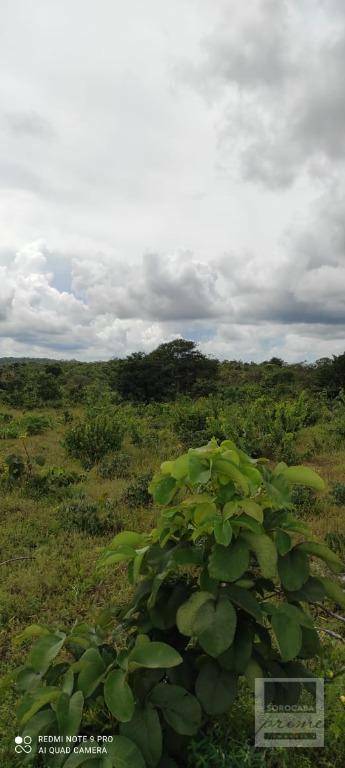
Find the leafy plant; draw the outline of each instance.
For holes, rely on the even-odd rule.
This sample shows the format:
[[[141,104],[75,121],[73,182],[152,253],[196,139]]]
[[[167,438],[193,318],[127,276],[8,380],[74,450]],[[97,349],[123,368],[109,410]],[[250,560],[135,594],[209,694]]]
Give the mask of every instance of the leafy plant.
[[[113,455],[104,457],[104,458],[100,463],[98,467],[98,473],[103,479],[126,478],[130,477],[131,473],[132,457],[128,454],[123,452],[119,452]]]
[[[78,733],[81,722],[87,734],[96,726],[115,736],[105,765],[126,768],[173,768],[180,764],[188,739],[213,718],[228,711],[235,699],[240,676],[252,686],[256,677],[301,677],[306,683],[295,687],[295,701],[307,686],[309,673],[303,661],[318,654],[321,646],[313,622],[311,604],[329,599],[345,607],[345,593],[336,581],[328,577],[312,574],[313,557],[337,574],[345,568],[336,554],[325,545],[310,539],[306,526],[292,515],[291,488],[298,484],[322,491],[324,481],[309,468],[281,463],[271,470],[265,461],[253,460],[228,439],[218,445],[215,439],[202,448],[192,449],[175,460],[164,462],[149,486],[154,500],[162,509],[155,528],[149,533],[121,531],[104,551],[99,562],[100,569],[127,563],[128,577],[135,590],[130,605],[116,610],[107,609],[99,618],[95,629],[81,624],[68,634],[36,626],[24,632],[24,637],[39,635],[26,664],[18,673],[18,686],[25,692],[18,710],[22,735],[52,732],[64,736]],[[280,704],[287,695],[283,684],[274,686],[271,700]],[[75,763],[71,757],[63,765],[83,765],[83,756]]]
[[[101,412],[77,424],[69,429],[65,437],[65,445],[69,454],[74,457],[80,459],[85,467],[89,467],[93,465],[111,451],[120,450],[124,434],[124,426],[119,416],[105,412]]]
[[[148,487],[151,477],[150,473],[144,473],[137,476],[134,481],[130,484],[121,496],[121,501],[130,508],[149,506],[152,502],[152,497],[148,491]]]
[[[41,434],[50,428],[51,428],[51,423],[50,419],[43,415],[31,415],[27,416],[22,420],[21,425],[22,430],[29,436],[37,435]]]
[[[122,523],[112,503],[108,499],[102,503],[97,503],[81,494],[77,499],[73,499],[60,505],[59,512],[59,520],[64,529],[69,530],[77,530],[82,531],[91,535],[100,535],[111,532],[118,532],[123,528]]]

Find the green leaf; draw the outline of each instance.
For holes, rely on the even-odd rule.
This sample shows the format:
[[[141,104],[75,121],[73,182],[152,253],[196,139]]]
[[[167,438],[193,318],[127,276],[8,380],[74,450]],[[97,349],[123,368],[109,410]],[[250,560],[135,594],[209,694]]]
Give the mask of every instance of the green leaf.
[[[211,593],[203,591],[199,591],[192,594],[190,598],[180,606],[177,612],[176,619],[177,626],[180,633],[190,637],[194,635],[194,624],[196,616],[200,607],[210,600],[213,596]]]
[[[226,597],[220,597],[218,601],[211,600],[203,605],[198,612],[194,624],[194,631],[203,650],[211,656],[216,658],[230,646],[233,641],[235,633],[237,621],[237,615],[232,605]]]
[[[114,768],[145,768],[145,761],[139,749],[133,741],[123,736],[114,735],[112,743],[106,743],[107,757],[108,762],[105,762],[106,766],[110,765]],[[64,765],[64,768],[76,768],[91,759],[90,756],[79,754],[71,754]],[[95,747],[95,742],[85,742],[85,744]]]
[[[249,551],[246,543],[243,539],[239,539],[228,547],[217,544],[212,548],[212,552],[209,559],[209,564],[208,568],[211,578],[223,581],[234,581],[242,576],[247,569],[249,564]]]
[[[155,768],[159,762],[162,754],[162,731],[158,714],[151,706],[142,707],[138,706],[135,710],[131,722],[120,724],[120,733],[134,742],[142,754],[149,768]]]
[[[275,540],[278,553],[282,556],[286,555],[290,550],[292,546],[292,542],[291,538],[288,533],[280,529],[279,528],[276,532]]]
[[[321,650],[321,646],[317,630],[305,627],[302,627],[302,646],[299,655],[302,658],[312,658],[318,655]]]
[[[259,564],[263,578],[273,578],[276,576],[277,556],[277,551],[274,543],[270,537],[266,534],[256,535],[250,532],[243,531],[242,536],[250,548],[255,554]]]
[[[340,573],[345,570],[345,566],[335,553],[324,544],[316,542],[304,542],[297,546],[301,551],[315,556],[325,561],[331,570],[336,573]]]
[[[193,695],[186,691],[183,687],[164,683],[160,683],[154,687],[150,697],[151,703],[161,709],[166,721],[178,734],[185,735],[194,735],[198,730],[201,724],[201,710],[199,702]]]
[[[147,538],[146,534],[129,531],[120,531],[112,540],[109,545],[109,549],[115,549],[119,546],[127,546],[133,549],[139,548],[145,545]]]
[[[238,624],[233,644],[222,654],[218,657],[217,661],[225,670],[239,674],[244,674],[252,654],[253,640],[253,636],[254,632],[252,627],[242,622],[243,623]]]
[[[61,694],[61,692],[59,688],[51,686],[45,686],[27,694],[21,701],[17,711],[18,720],[23,727],[42,707],[57,700]]]
[[[63,645],[66,637],[63,633],[63,636],[52,634],[42,636],[34,645],[29,655],[29,665],[37,672],[43,675],[48,669],[52,660],[57,656]]]
[[[189,457],[188,453],[186,453],[177,458],[173,463],[171,471],[171,476],[177,480],[181,480],[187,476],[189,471]]]
[[[232,602],[233,602],[250,615],[259,623],[262,623],[263,619],[263,614],[259,604],[255,596],[245,588],[240,587],[236,584],[226,586],[226,592]]]
[[[164,505],[169,504],[175,494],[177,483],[175,478],[168,476],[164,476],[155,486],[153,493],[153,497],[155,502],[159,504]]]
[[[89,648],[84,652],[79,661],[84,664],[78,676],[78,689],[81,690],[85,698],[91,695],[95,690],[102,680],[103,674],[105,670],[105,665],[98,650],[94,648]]]
[[[30,639],[34,637],[41,637],[47,635],[51,635],[50,630],[45,627],[37,624],[33,624],[28,626],[14,638],[13,644],[16,645],[23,643],[25,640]]]
[[[247,477],[243,474],[237,466],[230,461],[220,457],[214,461],[214,470],[219,474],[217,475],[223,476],[234,482],[240,488],[243,493],[248,494],[249,492],[249,485]]]
[[[78,734],[84,705],[84,698],[81,691],[77,691],[70,698],[66,693],[62,693],[56,704],[56,715],[58,723],[60,735],[71,736]]]
[[[231,525],[228,520],[223,520],[222,518],[218,518],[215,522],[214,527],[214,531],[215,539],[217,543],[225,546],[229,545],[232,538],[232,529]]]
[[[171,646],[162,642],[149,642],[134,648],[129,655],[129,663],[131,666],[148,668],[152,669],[159,668],[169,668],[174,667],[182,663],[182,656]]]
[[[244,513],[253,518],[260,523],[264,522],[263,521],[263,510],[261,506],[251,499],[242,499],[239,503],[241,509]]]
[[[237,689],[237,681],[236,677],[220,667],[215,661],[210,661],[203,665],[196,680],[195,689],[197,697],[203,708],[206,713],[211,716],[216,716],[224,713],[228,711],[235,698]]]
[[[121,670],[112,670],[107,677],[104,686],[104,699],[108,708],[115,718],[121,722],[126,722],[130,721],[133,715],[135,706],[133,694],[131,689],[126,680],[126,674]]]
[[[18,688],[22,691],[28,691],[33,690],[39,686],[42,681],[42,675],[35,672],[32,668],[28,667],[22,667],[17,671],[16,678],[16,683]]]
[[[283,585],[287,590],[292,591],[299,590],[307,580],[309,576],[309,561],[306,553],[297,548],[293,549],[284,556],[278,558],[278,570],[279,576]]]
[[[194,485],[201,485],[205,484],[210,480],[211,476],[211,470],[209,461],[206,459],[201,459],[196,453],[190,452],[189,455],[189,478],[190,482]]]
[[[39,734],[44,733],[49,733],[52,726],[56,724],[55,714],[51,708],[49,709],[44,709],[40,711],[31,718],[22,731],[21,736],[30,736],[33,742],[35,742]]]
[[[331,579],[327,578],[321,578],[320,576],[319,580],[321,583],[324,591],[328,598],[332,600],[343,608],[345,608],[345,592],[339,584]]]
[[[253,658],[251,658],[244,672],[244,676],[245,676],[250,687],[254,690],[255,688],[255,679],[264,677],[264,673],[261,667],[257,661]]]
[[[289,661],[293,659],[298,655],[302,645],[302,632],[300,624],[286,614],[282,611],[276,611],[272,617],[272,627],[276,636],[283,661]]]
[[[293,484],[304,485],[318,491],[324,490],[325,486],[324,482],[320,476],[313,470],[308,467],[300,466],[288,466],[290,467],[283,468],[279,476],[284,478],[289,484]]]
[[[325,599],[326,592],[321,578],[309,577],[301,589],[297,590],[298,591],[289,592],[288,597],[290,601],[303,601],[312,603]],[[333,583],[330,579],[329,582]]]

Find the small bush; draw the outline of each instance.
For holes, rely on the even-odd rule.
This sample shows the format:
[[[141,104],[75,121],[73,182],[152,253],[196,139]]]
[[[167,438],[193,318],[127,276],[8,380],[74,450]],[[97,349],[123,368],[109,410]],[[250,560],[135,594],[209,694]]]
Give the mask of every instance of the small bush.
[[[8,479],[11,484],[19,482],[24,476],[26,471],[25,463],[23,459],[20,455],[14,454],[9,454],[5,459],[5,463],[8,468]]]
[[[106,456],[101,462],[98,467],[98,474],[104,479],[124,478],[124,479],[129,477],[131,473],[132,458],[129,454],[120,452],[111,456]]]
[[[48,469],[40,474],[33,474],[28,477],[27,484],[28,492],[36,496],[43,496],[52,494],[56,495],[60,492],[66,493],[66,489],[73,484],[78,483],[83,479],[82,475],[74,471],[68,471],[63,468],[58,467],[54,467]]]
[[[2,426],[1,424],[0,429],[0,439],[16,439],[19,437],[20,431],[18,424],[14,422],[11,422],[6,425]]]
[[[51,428],[51,421],[46,416],[40,415],[29,415],[23,419],[21,425],[22,429],[27,435],[32,436],[41,434],[50,428]]]
[[[124,432],[124,426],[117,415],[100,414],[81,422],[70,428],[65,437],[65,446],[68,452],[72,457],[80,459],[84,466],[88,468],[92,466],[99,461],[107,454],[111,451],[116,451],[121,448]]]
[[[84,496],[79,497],[61,505],[59,509],[59,520],[65,530],[78,530],[93,535],[100,535],[111,531],[115,533],[119,532],[123,527],[121,522],[111,501],[107,500],[100,505]]]
[[[152,497],[147,490],[151,479],[151,473],[146,473],[141,475],[138,475],[134,482],[130,484],[121,497],[121,501],[126,504],[129,508],[142,507],[146,507],[152,504]]]
[[[333,487],[332,492],[332,496],[334,500],[334,502],[338,505],[345,505],[345,483],[341,482],[337,482]]]
[[[308,487],[295,485],[291,492],[291,500],[297,510],[306,514],[313,514],[316,510],[319,504],[319,500],[316,499],[316,495],[314,491]]]

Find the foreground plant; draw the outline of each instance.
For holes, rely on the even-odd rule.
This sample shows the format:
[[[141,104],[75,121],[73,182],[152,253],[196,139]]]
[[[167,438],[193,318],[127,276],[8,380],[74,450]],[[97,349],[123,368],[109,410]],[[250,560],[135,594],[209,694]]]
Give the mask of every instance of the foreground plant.
[[[227,439],[219,445],[213,439],[206,447],[192,449],[175,460],[164,462],[149,487],[155,503],[163,507],[156,526],[150,533],[120,532],[101,555],[99,569],[127,563],[129,580],[135,588],[131,604],[124,609],[103,611],[95,628],[77,624],[69,635],[42,627],[30,627],[22,636],[39,635],[25,666],[19,670],[17,685],[25,691],[18,712],[22,735],[54,734],[66,737],[80,733],[114,735],[106,756],[88,753],[55,756],[51,764],[74,768],[85,763],[91,768],[170,768],[183,765],[184,744],[206,721],[229,710],[236,695],[239,677],[244,676],[252,687],[256,677],[305,678],[306,691],[310,674],[302,662],[319,654],[320,646],[309,605],[328,598],[345,607],[345,593],[335,580],[312,572],[312,558],[321,559],[334,574],[345,570],[340,560],[326,545],[310,540],[306,526],[292,515],[291,487],[300,484],[322,491],[324,481],[308,467],[290,467],[281,462],[272,471],[265,460],[253,460]],[[298,700],[303,686],[280,684],[273,688],[274,703]]]

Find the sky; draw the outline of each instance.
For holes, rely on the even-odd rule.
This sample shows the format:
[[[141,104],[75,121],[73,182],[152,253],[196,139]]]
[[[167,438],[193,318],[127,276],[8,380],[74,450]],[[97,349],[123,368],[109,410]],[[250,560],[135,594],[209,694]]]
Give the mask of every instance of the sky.
[[[204,0],[97,0],[2,0],[0,8],[0,356],[31,356],[93,360],[121,357],[138,350],[147,351],[178,336],[197,340],[203,352],[222,358],[260,361],[277,355],[288,361],[309,361],[345,351],[345,0]]]

